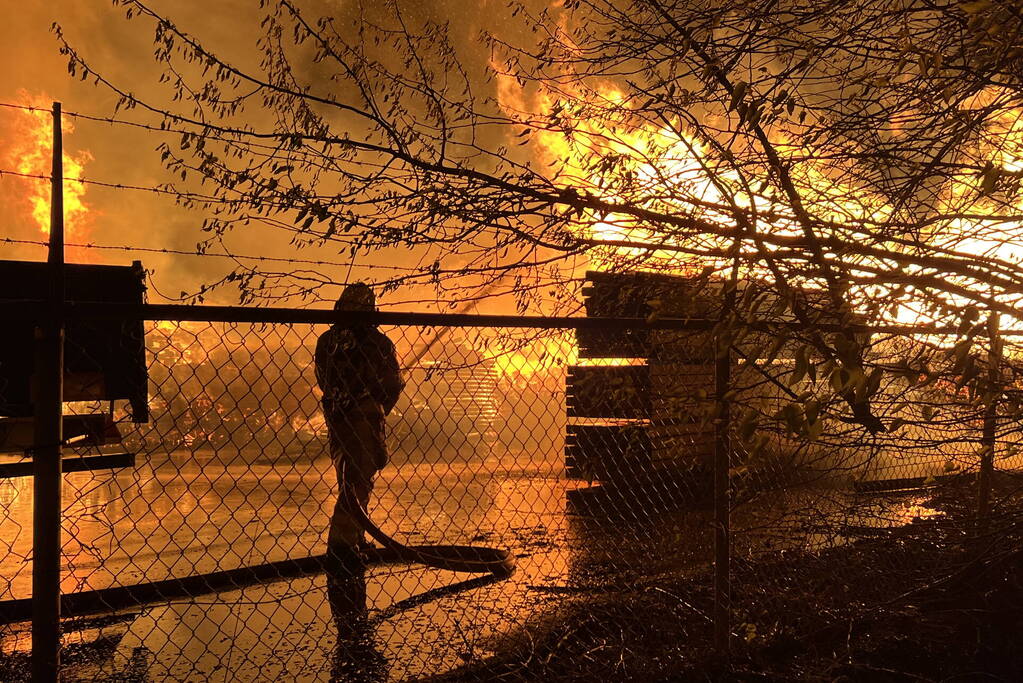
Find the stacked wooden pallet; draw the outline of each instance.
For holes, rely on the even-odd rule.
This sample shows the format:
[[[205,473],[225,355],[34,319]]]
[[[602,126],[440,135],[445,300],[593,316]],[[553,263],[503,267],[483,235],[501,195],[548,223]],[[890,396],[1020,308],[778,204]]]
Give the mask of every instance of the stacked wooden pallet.
[[[576,422],[567,428],[565,457],[567,476],[590,481],[590,487],[577,489],[568,496],[571,510],[604,513],[622,504],[641,504],[647,509],[668,508],[704,498],[709,486],[714,446],[715,362],[722,352],[711,328],[722,312],[724,284],[721,280],[652,274],[588,272],[583,292],[587,317],[672,318],[692,321],[691,330],[639,329],[579,329],[577,338],[580,358],[589,364],[570,368],[567,377],[567,415]],[[789,371],[796,349],[806,345],[795,333],[792,301],[785,301],[763,282],[750,280],[738,283],[735,310],[739,316],[757,324],[743,327],[728,342],[733,365],[731,390],[755,387],[756,398],[768,405],[781,399],[774,385],[752,369],[739,369],[738,360],[759,358],[761,367],[773,365],[777,374]],[[820,323],[837,322],[823,291],[797,292],[807,317]],[[781,327],[771,327],[770,323],[786,323]]]
[[[591,486],[570,491],[568,499],[571,511],[587,514],[605,514],[640,505],[646,510],[678,507],[684,498],[688,500],[708,473],[714,434],[710,411],[713,406],[715,347],[709,331],[635,330],[580,330],[578,334],[579,357],[595,364],[570,367],[567,376],[567,414],[572,421],[566,435],[566,475],[591,482]],[[713,291],[694,292],[691,279],[645,274],[615,274],[590,272],[583,292],[588,317],[648,317],[656,312],[667,317],[708,318],[718,298]]]

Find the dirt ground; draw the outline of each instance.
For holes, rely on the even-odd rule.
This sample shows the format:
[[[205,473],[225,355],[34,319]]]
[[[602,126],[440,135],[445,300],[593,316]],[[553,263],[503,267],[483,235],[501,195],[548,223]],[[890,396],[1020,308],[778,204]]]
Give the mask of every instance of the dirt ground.
[[[926,502],[943,514],[895,528],[866,530],[847,544],[819,552],[785,553],[757,561],[735,562],[732,575],[733,629],[729,657],[723,658],[714,652],[709,616],[714,609],[711,572],[664,573],[607,595],[591,595],[506,638],[495,657],[431,679],[432,683],[490,680],[513,681],[661,681],[1023,681],[1023,555],[1015,510],[1004,507],[986,532],[977,530],[960,496],[939,492]]]

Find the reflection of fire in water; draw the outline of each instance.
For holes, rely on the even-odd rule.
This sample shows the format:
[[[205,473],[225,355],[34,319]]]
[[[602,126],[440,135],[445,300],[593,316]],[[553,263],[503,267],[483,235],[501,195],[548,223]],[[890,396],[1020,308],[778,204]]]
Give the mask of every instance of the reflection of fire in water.
[[[894,525],[900,526],[914,522],[914,520],[925,520],[934,519],[944,515],[940,510],[928,506],[929,498],[925,496],[914,496],[899,505],[893,507],[894,519]]]
[[[13,505],[20,495],[25,481],[21,478],[10,478],[0,480],[0,503],[4,508],[8,508]]]
[[[48,179],[51,174],[53,131],[52,116],[49,111],[51,104],[50,98],[41,95],[33,96],[21,90],[19,97],[21,103],[42,111],[8,110],[3,123],[4,143],[1,153],[4,167],[16,169],[16,173],[46,178],[19,178],[23,190],[19,196],[26,204],[33,223],[43,235],[49,235],[51,185]],[[91,221],[90,210],[84,200],[86,189],[83,183],[70,180],[64,183],[64,218],[66,239],[71,242],[83,241],[88,235]],[[94,158],[87,150],[72,155],[66,148],[63,155],[64,177],[72,179],[81,178],[86,164]],[[62,121],[62,130],[66,135],[75,129],[65,116]]]

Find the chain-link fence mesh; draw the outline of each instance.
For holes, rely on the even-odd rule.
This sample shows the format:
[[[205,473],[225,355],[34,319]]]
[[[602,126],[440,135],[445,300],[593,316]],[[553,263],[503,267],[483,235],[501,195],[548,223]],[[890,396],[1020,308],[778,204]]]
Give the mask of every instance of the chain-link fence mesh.
[[[326,550],[338,489],[337,459],[352,451],[329,443],[362,434],[351,403],[325,416],[314,355],[327,325],[159,321],[144,326],[146,390],[110,387],[111,377],[141,377],[125,371],[71,377],[71,412],[90,415],[64,450],[84,470],[65,473],[63,510],[64,676],[68,680],[403,680],[439,675],[451,679],[661,677],[707,664],[713,651],[714,466],[719,390],[713,376],[721,347],[713,331],[383,325],[406,383],[386,420],[386,463],[376,474],[367,514],[385,533],[408,545],[453,544],[508,549],[518,562],[512,578],[465,574],[400,562],[369,540],[358,550],[366,569],[339,579]],[[935,339],[873,336],[863,358],[864,375],[881,378],[870,404],[887,429],[871,434],[851,418],[850,404],[828,374],[828,365],[796,340],[758,333],[730,343],[729,402],[732,666],[771,670],[763,654],[783,652],[781,675],[834,675],[821,661],[855,663],[835,652],[879,649],[875,622],[885,615],[888,641],[898,643],[911,622],[933,630],[935,647],[953,632],[947,620],[923,618],[929,595],[952,582],[970,581],[1016,541],[1015,396],[1002,390],[996,411],[983,384],[959,382],[964,372],[987,373],[984,340],[958,353]],[[31,597],[32,479],[15,471],[22,458],[11,449],[0,484],[2,639],[1,677],[20,680],[30,647],[25,599]],[[977,473],[993,426],[996,447],[988,515],[978,520]],[[68,333],[68,357],[95,356],[97,348]],[[1005,348],[998,383],[1012,387],[1014,350]],[[365,384],[345,389],[356,399],[374,394]],[[107,323],[81,320],[97,336]],[[117,364],[93,357],[98,371]],[[132,357],[131,344],[113,357]]]
[[[863,680],[914,675],[926,680],[941,680],[972,660],[975,670],[1008,681],[1019,675],[1018,669],[1004,669],[1005,615],[1018,615],[1018,597],[999,605],[999,588],[1015,570],[1020,506],[1017,400],[1012,391],[1019,356],[1014,337],[1001,339],[994,355],[985,332],[956,337],[873,335],[862,356],[872,410],[884,427],[872,435],[852,415],[850,403],[819,370],[823,359],[780,361],[754,374],[773,375],[781,392],[738,395],[736,404],[779,419],[766,421],[788,441],[787,447],[751,455],[746,444],[757,439],[734,439],[734,463],[773,469],[771,477],[738,478],[732,510],[733,633],[740,664],[767,675],[824,680],[842,676]],[[751,663],[765,653],[783,653],[765,663]],[[991,463],[991,475],[981,475],[985,458]]]
[[[96,602],[65,623],[65,677],[86,680],[143,671],[155,679],[191,680],[323,676],[344,665],[348,646],[355,664],[384,662],[391,678],[407,678],[447,668],[484,655],[491,640],[560,595],[542,587],[565,585],[572,570],[570,530],[564,512],[565,491],[574,484],[564,479],[564,380],[571,336],[564,331],[422,328],[384,328],[401,361],[415,360],[402,370],[407,385],[386,421],[389,462],[377,474],[368,514],[388,533],[410,544],[458,543],[511,549],[520,569],[512,580],[460,583],[473,575],[370,561],[366,577],[370,643],[335,643],[335,621],[322,573],[282,562],[324,555],[338,487],[313,359],[317,339],[327,326],[157,322],[146,327],[149,421],[134,424],[127,401],[114,402],[112,418],[122,437],[101,446],[68,447],[64,456],[131,453],[133,465],[64,475],[64,594],[91,592]],[[31,476],[4,479],[4,537],[11,547],[4,568],[4,598],[25,598],[31,594]],[[145,604],[105,615],[104,594],[121,601],[114,589],[155,583]],[[172,580],[210,574],[210,590],[188,598]],[[28,631],[15,624],[5,632],[5,653],[26,652]],[[216,575],[276,563],[281,576]],[[107,403],[70,403],[81,412],[109,412]],[[337,428],[343,438],[350,425],[343,416]]]

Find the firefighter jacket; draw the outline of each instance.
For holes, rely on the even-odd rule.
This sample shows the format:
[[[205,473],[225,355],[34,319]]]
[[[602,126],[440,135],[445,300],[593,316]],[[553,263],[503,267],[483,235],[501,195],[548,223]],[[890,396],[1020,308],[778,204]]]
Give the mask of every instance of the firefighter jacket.
[[[343,327],[335,325],[319,337],[315,352],[315,372],[318,384],[323,393],[322,403],[328,424],[343,424],[344,415],[368,397],[378,403],[386,414],[390,413],[404,386],[393,343],[374,326]]]

